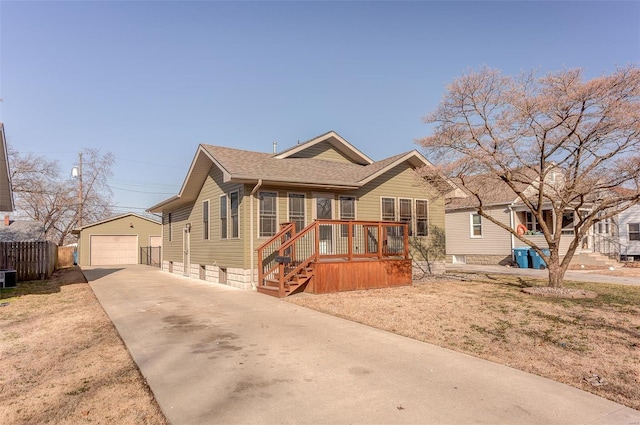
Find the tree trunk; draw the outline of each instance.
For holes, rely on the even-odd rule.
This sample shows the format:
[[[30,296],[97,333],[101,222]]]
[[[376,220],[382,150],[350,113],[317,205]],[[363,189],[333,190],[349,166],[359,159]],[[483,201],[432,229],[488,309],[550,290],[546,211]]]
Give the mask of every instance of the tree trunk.
[[[553,264],[551,261],[548,265],[549,279],[549,287],[559,288],[563,287],[564,274],[566,270],[559,264]]]

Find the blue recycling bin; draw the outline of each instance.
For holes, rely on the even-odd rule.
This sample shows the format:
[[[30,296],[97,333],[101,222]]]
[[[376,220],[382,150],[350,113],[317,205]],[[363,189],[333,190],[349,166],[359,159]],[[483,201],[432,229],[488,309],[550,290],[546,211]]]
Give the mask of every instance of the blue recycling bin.
[[[537,269],[544,269],[546,268],[546,264],[545,262],[539,254],[532,248],[528,250],[531,257],[532,263],[532,268]],[[546,254],[544,255],[549,255],[550,253],[549,249],[542,249],[542,251]]]
[[[513,248],[513,252],[514,258],[518,267],[521,268],[529,268],[529,249],[527,248]]]
[[[76,251],[74,252],[73,253],[73,264],[76,265],[78,264],[78,252]]]

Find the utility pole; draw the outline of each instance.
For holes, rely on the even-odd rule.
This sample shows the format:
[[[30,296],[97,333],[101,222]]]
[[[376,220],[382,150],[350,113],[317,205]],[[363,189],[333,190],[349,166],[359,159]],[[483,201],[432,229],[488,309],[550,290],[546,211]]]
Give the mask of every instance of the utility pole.
[[[83,199],[82,176],[82,152],[79,153],[78,177],[79,185],[78,196],[79,200],[78,213],[79,217],[78,218],[78,226],[81,227],[83,223]]]

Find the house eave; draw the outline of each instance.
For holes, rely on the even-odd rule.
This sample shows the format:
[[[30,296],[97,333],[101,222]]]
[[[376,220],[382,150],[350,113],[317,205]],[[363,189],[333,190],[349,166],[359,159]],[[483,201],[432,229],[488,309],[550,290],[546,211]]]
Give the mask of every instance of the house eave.
[[[339,183],[321,183],[303,182],[279,180],[268,180],[262,179],[261,186],[293,187],[314,189],[335,190],[354,190],[359,189],[360,185]],[[232,176],[232,178],[228,181],[232,182],[246,184],[256,184],[259,179],[251,177]]]

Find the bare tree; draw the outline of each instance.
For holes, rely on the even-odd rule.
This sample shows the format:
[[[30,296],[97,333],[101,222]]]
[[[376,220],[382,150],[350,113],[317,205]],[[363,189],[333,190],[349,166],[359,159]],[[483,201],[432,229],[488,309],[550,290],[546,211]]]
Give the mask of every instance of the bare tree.
[[[81,211],[83,222],[88,223],[107,218],[111,215],[112,194],[106,180],[111,176],[111,167],[115,160],[111,153],[102,154],[97,149],[84,149],[83,154],[84,159],[82,173],[83,181],[81,206],[77,180],[64,177],[59,162],[29,153],[23,155],[11,148],[9,153],[11,168],[11,180],[16,203],[16,211],[43,224],[46,238],[60,245],[71,242],[71,232],[78,222]]]
[[[469,72],[451,83],[442,101],[435,111],[425,117],[425,123],[435,124],[433,135],[419,140],[431,161],[438,165],[435,169],[456,180],[468,194],[474,198],[478,214],[499,226],[533,248],[547,262],[550,287],[562,287],[565,272],[574,254],[593,224],[616,215],[640,200],[640,68],[630,65],[611,74],[585,81],[581,70],[567,70],[537,77],[532,72],[512,78],[488,67]],[[485,210],[491,196],[486,189],[497,182],[508,189],[536,218],[549,251],[549,256],[527,236],[500,222]],[[563,214],[573,212],[575,219],[573,235],[562,234]],[[560,238],[571,238],[568,250],[561,259],[560,253]],[[543,213],[552,211],[553,220]]]

